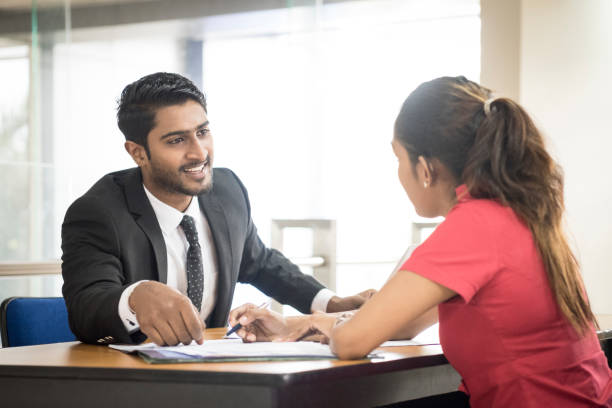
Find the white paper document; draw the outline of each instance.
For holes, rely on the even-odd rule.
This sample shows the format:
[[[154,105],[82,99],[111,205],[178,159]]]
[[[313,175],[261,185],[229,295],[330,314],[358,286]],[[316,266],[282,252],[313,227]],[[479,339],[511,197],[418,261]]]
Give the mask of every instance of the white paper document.
[[[328,345],[312,342],[268,342],[244,343],[239,339],[224,339],[220,340],[205,340],[201,346],[194,342],[190,345],[168,346],[158,346],[153,343],[148,343],[141,345],[108,345],[114,349],[125,352],[139,352],[160,357],[164,356],[173,357],[182,356],[208,360],[223,359],[250,359],[267,358],[271,359],[294,358],[304,359],[309,358],[335,358]]]

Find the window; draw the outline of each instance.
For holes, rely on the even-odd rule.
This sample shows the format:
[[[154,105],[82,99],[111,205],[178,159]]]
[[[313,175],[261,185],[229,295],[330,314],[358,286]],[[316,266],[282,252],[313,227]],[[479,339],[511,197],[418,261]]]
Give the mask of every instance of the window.
[[[209,99],[209,112],[215,138],[217,163],[234,169],[249,188],[254,217],[262,237],[266,240],[271,218],[328,218],[337,220],[338,244],[337,291],[342,294],[352,294],[370,287],[379,288],[386,280],[394,265],[412,240],[411,222],[420,221],[397,180],[395,159],[390,147],[393,123],[403,101],[420,82],[444,75],[462,75],[478,80],[480,65],[480,24],[477,2],[439,2],[373,1],[346,3],[324,6],[318,14],[313,9],[283,10],[211,18],[204,47],[204,86]]]
[[[0,32],[0,64],[4,91],[0,97],[0,163],[3,185],[0,209],[3,222],[0,261],[35,261],[60,259],[60,227],[67,206],[105,173],[134,165],[123,149],[123,137],[116,126],[115,103],[123,86],[143,75],[160,70],[184,73],[202,86],[208,98],[211,127],[215,140],[216,165],[233,168],[249,189],[255,222],[264,241],[269,242],[271,220],[281,218],[328,218],[337,220],[338,293],[346,294],[381,285],[411,240],[411,221],[419,220],[396,179],[396,166],[390,146],[393,122],[403,100],[418,83],[442,75],[464,75],[478,81],[480,65],[480,30],[479,3],[475,0],[375,0],[326,3],[317,1],[311,6],[256,11],[121,25],[105,20],[104,27],[91,26],[97,11],[118,6],[81,7],[79,16],[90,14],[85,23],[36,33],[28,40]],[[126,12],[122,20],[138,19]],[[153,6],[143,3],[142,9],[151,11]],[[32,48],[32,37],[40,44]]]

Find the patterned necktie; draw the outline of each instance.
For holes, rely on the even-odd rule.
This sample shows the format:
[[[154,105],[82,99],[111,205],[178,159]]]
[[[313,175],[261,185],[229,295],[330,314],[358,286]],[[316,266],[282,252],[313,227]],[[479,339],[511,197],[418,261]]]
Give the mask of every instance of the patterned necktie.
[[[189,298],[200,312],[203,295],[203,289],[204,285],[203,276],[202,253],[198,238],[198,234],[195,225],[194,218],[185,214],[180,224],[182,228],[189,244],[186,260],[187,280],[187,293]]]

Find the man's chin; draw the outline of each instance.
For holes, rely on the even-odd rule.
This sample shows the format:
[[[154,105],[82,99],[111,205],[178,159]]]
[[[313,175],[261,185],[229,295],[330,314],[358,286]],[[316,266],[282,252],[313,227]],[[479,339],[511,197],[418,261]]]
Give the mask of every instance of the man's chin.
[[[211,179],[207,184],[200,189],[196,195],[204,194],[209,192],[212,190],[213,184]]]
[[[186,186],[183,185],[181,191],[184,194],[190,195],[194,196],[207,193],[211,191],[213,186],[213,182],[212,177],[211,177],[206,180],[204,184],[200,184],[200,185],[196,187]]]

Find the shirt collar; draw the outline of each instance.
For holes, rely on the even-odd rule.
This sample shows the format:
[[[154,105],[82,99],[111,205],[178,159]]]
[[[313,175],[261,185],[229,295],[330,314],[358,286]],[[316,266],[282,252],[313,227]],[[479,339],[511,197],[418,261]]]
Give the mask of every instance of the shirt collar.
[[[179,211],[173,207],[163,202],[153,195],[143,184],[145,192],[152,206],[159,224],[163,232],[168,233],[175,230],[179,226],[182,219],[185,214],[189,215],[197,219],[199,212],[199,206],[197,197],[193,197],[188,207],[184,213]]]

